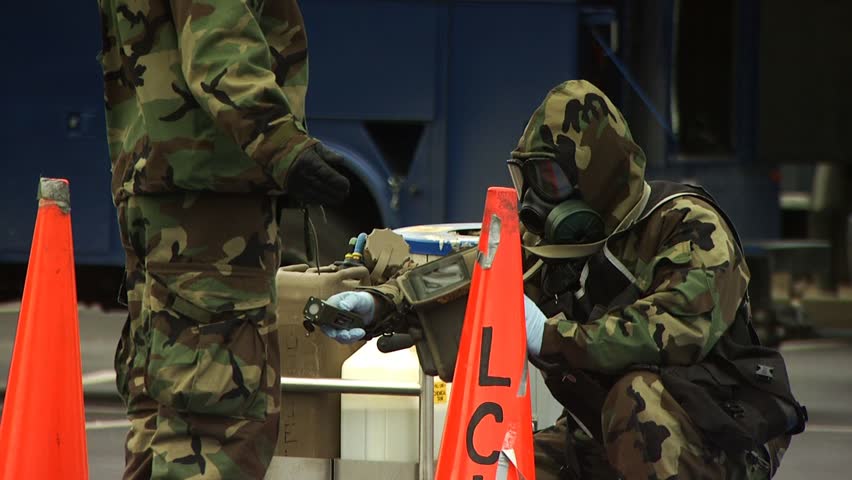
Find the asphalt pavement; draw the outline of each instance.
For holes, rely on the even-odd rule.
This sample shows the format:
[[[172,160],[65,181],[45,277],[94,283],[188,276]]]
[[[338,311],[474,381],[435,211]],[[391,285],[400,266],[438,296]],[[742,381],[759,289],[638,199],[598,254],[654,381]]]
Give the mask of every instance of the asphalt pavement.
[[[807,406],[810,416],[810,422],[807,431],[795,437],[776,479],[785,480],[801,479],[820,480],[852,478],[852,373],[852,339],[821,339],[785,343],[782,348],[787,361],[794,390],[799,400]],[[85,389],[98,389],[104,392],[114,391],[110,373],[115,345],[124,320],[122,313],[105,313],[96,308],[80,307],[81,351]],[[86,406],[86,421],[90,478],[97,479],[120,478],[123,464],[123,441],[127,426],[122,410],[114,405],[89,402]],[[17,304],[0,305],[0,384],[5,385],[11,358],[17,321]]]

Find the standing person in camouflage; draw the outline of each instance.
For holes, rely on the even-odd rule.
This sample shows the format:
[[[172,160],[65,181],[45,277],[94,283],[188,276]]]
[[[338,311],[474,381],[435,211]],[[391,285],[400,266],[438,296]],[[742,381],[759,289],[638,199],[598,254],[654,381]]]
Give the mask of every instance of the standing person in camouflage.
[[[102,54],[108,134],[112,168],[112,187],[126,259],[126,288],[129,314],[116,353],[117,387],[126,404],[131,427],[126,442],[125,479],[176,478],[263,478],[277,442],[280,404],[280,370],[276,328],[274,279],[280,256],[278,213],[283,195],[304,205],[339,204],[348,193],[349,181],[336,170],[344,160],[307,134],[304,117],[308,65],[304,25],[296,0],[257,1],[231,0],[99,0],[103,34]]]
[[[776,471],[792,434],[803,430],[807,414],[791,395],[783,359],[775,351],[756,346],[750,325],[747,295],[749,271],[732,225],[706,191],[670,182],[645,182],[645,154],[632,138],[624,117],[602,92],[586,81],[568,81],[553,88],[531,118],[508,165],[518,195],[526,256],[525,297],[528,353],[542,371],[552,395],[567,408],[557,425],[535,434],[536,473],[538,480],[720,478],[758,480],[769,479]],[[346,292],[331,297],[328,302],[361,314],[369,321],[396,313],[399,291],[393,281],[365,292]],[[324,329],[340,341],[352,341],[363,335],[364,331]]]

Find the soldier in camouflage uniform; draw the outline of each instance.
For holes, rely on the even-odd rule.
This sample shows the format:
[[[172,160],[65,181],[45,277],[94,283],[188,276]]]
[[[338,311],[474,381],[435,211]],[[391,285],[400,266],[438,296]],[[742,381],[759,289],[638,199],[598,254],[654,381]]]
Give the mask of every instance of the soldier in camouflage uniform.
[[[793,432],[804,425],[778,426],[780,434],[753,449],[723,449],[695,421],[668,388],[661,371],[723,361],[722,345],[754,341],[749,335],[739,336],[746,328],[749,271],[733,227],[709,195],[697,188],[663,182],[644,182],[645,153],[633,141],[624,117],[603,93],[586,81],[569,81],[554,88],[532,116],[508,164],[521,198],[521,217],[528,230],[524,239],[530,262],[537,262],[526,276],[527,318],[531,354],[539,361],[551,392],[570,412],[553,427],[536,435],[537,478],[541,480],[572,478],[703,478],[768,479],[775,473]],[[559,202],[578,201],[599,215],[597,223],[584,216],[583,230],[559,232]],[[559,252],[558,242],[597,245],[593,255],[579,259],[569,251]],[[785,409],[797,417],[800,407],[790,394]],[[776,375],[790,393],[782,364]]]
[[[552,89],[531,118],[508,164],[519,195],[526,268],[525,294],[528,352],[545,376],[549,390],[567,409],[556,425],[535,434],[536,473],[538,480],[720,478],[758,480],[772,477],[794,433],[803,429],[804,411],[792,397],[783,364],[776,352],[753,346],[749,333],[747,295],[749,271],[733,228],[711,197],[701,189],[665,182],[645,182],[645,154],[632,138],[624,117],[603,93],[586,81],[568,81]],[[763,424],[762,438],[742,441],[747,447],[730,447],[711,422],[695,414],[693,389],[670,391],[670,382],[706,371],[723,378],[718,366],[744,351],[774,358],[773,367],[747,371],[755,380],[737,378],[718,391],[735,391],[732,385],[758,380],[760,372],[784,400],[756,393],[771,411],[784,413]],[[392,282],[367,292],[348,292],[331,297],[328,302],[379,319],[399,297]],[[709,409],[706,417],[721,421],[762,421],[761,412],[747,411],[737,396],[721,406],[711,397],[710,407],[729,409],[714,417]],[[342,342],[357,339],[363,331],[325,331]],[[706,399],[703,387],[698,389],[698,400]]]
[[[283,194],[303,205],[340,203],[348,193],[349,181],[336,170],[344,160],[307,134],[304,121],[308,66],[304,24],[296,1],[192,0],[99,0],[103,35],[102,53],[108,138],[112,167],[112,187],[126,259],[126,288],[129,314],[116,353],[117,387],[126,404],[131,427],[126,442],[125,479],[174,478],[263,478],[277,442],[280,404],[280,370],[276,328],[274,279],[280,256],[278,213]]]

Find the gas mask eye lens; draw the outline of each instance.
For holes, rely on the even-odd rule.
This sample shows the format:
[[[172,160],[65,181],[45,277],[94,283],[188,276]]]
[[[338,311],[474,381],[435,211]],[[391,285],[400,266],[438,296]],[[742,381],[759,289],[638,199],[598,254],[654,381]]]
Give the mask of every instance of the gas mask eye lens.
[[[524,162],[521,167],[523,174],[523,178],[526,186],[533,189],[544,200],[556,203],[569,198],[574,194],[574,187],[563,168],[554,159],[538,158],[532,158]]]
[[[514,187],[517,192],[518,192],[519,198],[523,195],[524,183],[523,174],[521,166],[519,162],[515,159],[511,159],[507,161],[507,163],[511,179]]]

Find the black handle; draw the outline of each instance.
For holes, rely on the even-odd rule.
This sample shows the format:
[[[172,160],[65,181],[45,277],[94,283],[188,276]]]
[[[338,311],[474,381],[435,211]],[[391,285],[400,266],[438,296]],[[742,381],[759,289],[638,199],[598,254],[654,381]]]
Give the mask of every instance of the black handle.
[[[384,335],[379,338],[377,342],[377,347],[380,352],[384,353],[388,353],[412,347],[415,343],[414,339],[410,334],[406,334],[396,333],[398,334]]]

